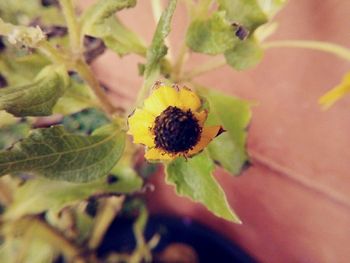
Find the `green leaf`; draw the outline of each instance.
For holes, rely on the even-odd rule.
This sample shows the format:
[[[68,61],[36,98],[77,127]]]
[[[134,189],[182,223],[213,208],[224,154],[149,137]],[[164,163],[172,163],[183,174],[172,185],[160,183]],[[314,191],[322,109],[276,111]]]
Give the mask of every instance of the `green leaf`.
[[[257,0],[260,6],[263,11],[269,18],[270,20],[287,2],[287,0]]]
[[[14,194],[14,200],[5,213],[4,217],[7,219],[15,219],[27,214],[37,214],[49,210],[58,211],[67,206],[72,205],[94,195],[110,193],[122,194],[131,193],[139,190],[142,186],[142,179],[136,175],[130,174],[119,174],[115,183],[107,183],[106,178],[101,179],[87,183],[76,183],[51,180],[40,178],[28,181],[17,189]]]
[[[228,171],[233,174],[238,174],[248,159],[247,153],[245,147],[247,134],[246,131],[248,125],[251,118],[251,112],[249,103],[238,98],[226,95],[213,90],[202,88],[198,89],[201,95],[208,101],[210,110],[206,125],[222,125],[226,131],[215,139],[209,144],[208,149],[211,158],[217,162]]]
[[[45,23],[43,24],[65,25],[65,21],[58,7],[53,6],[45,7],[41,5],[41,1],[38,0],[34,1],[12,0],[10,1],[0,1],[0,10],[1,18],[8,22],[18,25],[27,25],[35,19],[40,18],[40,22]]]
[[[101,127],[110,123],[110,121],[107,116],[104,112],[95,108],[88,108],[83,111],[67,116],[63,117],[62,124],[66,131],[73,133],[86,134],[91,134],[95,130]]]
[[[4,51],[0,53],[0,70],[1,74],[6,80],[9,86],[16,86],[26,84],[33,80],[37,74],[41,71],[43,67],[47,66],[50,62],[44,57],[35,53],[18,56],[18,55],[14,48],[7,47]]]
[[[238,39],[235,35],[234,30],[230,23],[226,20],[225,16],[225,12],[214,12],[209,18],[203,19],[202,18],[192,21],[188,29],[186,36],[186,43],[193,51],[207,54],[214,55],[223,53],[227,50],[233,48]]]
[[[261,8],[257,0],[217,0],[220,10],[225,10],[227,19],[234,22],[241,24],[251,32],[252,32],[259,26],[267,22],[268,18]]]
[[[106,46],[121,56],[131,53],[140,54],[138,55],[145,56],[146,54],[146,48],[144,43],[139,36],[132,31],[123,24],[120,20],[113,16],[109,18],[105,19],[103,23],[97,24],[90,29],[87,33],[88,34],[95,37],[101,38]]]
[[[69,78],[65,68],[62,66],[55,66],[51,65],[44,68],[37,76],[32,83],[25,85],[13,87],[8,87],[0,90],[0,110],[4,110],[16,116],[46,116],[52,114],[52,108],[63,94],[69,82]]]
[[[130,8],[136,6],[136,0],[101,0],[86,10],[82,17],[81,25],[82,29],[81,28],[82,35],[89,34],[89,32],[94,31],[93,27],[99,24],[103,24],[107,18],[112,17],[116,12],[126,8]]]
[[[69,86],[63,96],[57,102],[53,109],[53,113],[68,115],[74,113],[81,111],[87,108],[93,107],[97,107],[99,106],[96,101],[97,100],[94,94],[88,86],[84,83],[71,78]]]
[[[121,131],[116,124],[112,124],[101,127],[90,136],[85,136],[70,134],[66,132],[62,126],[55,126],[48,128],[33,130],[29,137],[15,144],[14,147],[7,151],[0,152],[0,175],[17,172],[31,172],[51,179],[62,180],[77,182],[84,182],[97,179],[105,175],[110,171],[121,156],[124,148],[125,140],[125,133]]]
[[[263,56],[263,50],[254,38],[249,38],[243,41],[239,41],[235,46],[235,47],[225,52],[225,57],[228,64],[237,70],[243,70],[251,68],[257,65],[261,60]]]
[[[146,57],[147,61],[145,67],[144,76],[146,81],[145,84],[146,86],[150,86],[151,83],[154,83],[155,78],[157,78],[160,72],[160,64],[161,60],[167,53],[167,48],[165,44],[165,39],[169,33],[171,28],[170,27],[172,17],[176,7],[177,1],[175,0],[170,0],[167,8],[163,12],[160,18],[150,46],[147,51]]]
[[[30,126],[28,123],[24,122],[18,122],[20,123],[15,123],[11,125],[1,127],[0,132],[0,150],[5,149],[9,147],[14,143],[19,140],[22,139],[27,136],[30,130]]]
[[[204,152],[187,160],[182,157],[176,159],[168,164],[166,171],[166,181],[171,184],[175,185],[177,193],[182,196],[188,197],[195,201],[199,202],[206,206],[209,210],[217,216],[236,223],[240,223],[241,222],[237,216],[231,209],[228,203],[224,192],[212,175],[214,168],[214,163],[205,152]]]

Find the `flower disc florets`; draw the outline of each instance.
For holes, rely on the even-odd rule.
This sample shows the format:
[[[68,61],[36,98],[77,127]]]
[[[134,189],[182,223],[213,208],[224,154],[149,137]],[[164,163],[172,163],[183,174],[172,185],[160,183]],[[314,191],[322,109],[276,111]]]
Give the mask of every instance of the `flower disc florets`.
[[[198,121],[190,110],[184,111],[174,106],[170,106],[160,114],[155,120],[155,125],[153,131],[155,135],[155,144],[157,148],[160,148],[172,153],[176,153],[180,152],[187,151],[193,148],[199,140],[202,128],[198,125]]]

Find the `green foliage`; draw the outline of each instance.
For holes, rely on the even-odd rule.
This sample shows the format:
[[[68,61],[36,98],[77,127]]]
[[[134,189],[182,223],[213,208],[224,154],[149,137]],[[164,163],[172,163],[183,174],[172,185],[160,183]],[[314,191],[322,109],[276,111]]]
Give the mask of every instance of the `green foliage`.
[[[14,86],[23,85],[28,83],[34,79],[44,66],[48,65],[48,60],[44,57],[36,53],[20,55],[12,48],[7,47],[6,50],[0,53],[0,70],[1,74],[6,80],[9,86]]]
[[[225,194],[219,185],[215,180],[212,174],[214,169],[214,164],[206,152],[204,152],[190,159],[187,160],[182,157],[178,158],[167,165],[166,174],[167,172],[166,181],[169,183],[174,185],[178,194],[184,196],[191,198],[193,200],[201,203],[213,213],[217,216],[233,222],[240,223],[239,219],[231,209],[226,199]]]
[[[40,0],[11,0],[9,1],[0,1],[0,12],[1,18],[8,22],[18,25],[27,25],[31,22],[36,18],[40,17],[40,21],[46,24],[64,25],[64,19],[61,14],[59,10],[56,6],[52,6],[46,7],[42,6]]]
[[[163,57],[167,54],[167,48],[165,44],[165,39],[170,31],[170,26],[172,17],[176,7],[177,0],[170,0],[167,8],[163,12],[160,18],[150,46],[147,51],[147,55],[146,56],[147,62],[145,66],[144,75],[146,82],[146,86],[153,82],[159,76],[160,70],[160,62]]]
[[[25,122],[18,122],[20,123],[15,123],[10,125],[2,126],[0,130],[0,150],[5,149],[9,147],[14,143],[19,140],[27,136],[29,132],[30,128],[30,126]]]
[[[55,126],[48,128],[34,130],[29,137],[18,143],[10,150],[0,153],[0,175],[17,172],[31,172],[52,179],[76,182],[83,182],[95,180],[107,174],[120,158],[123,152],[125,140],[125,133],[120,130],[114,123],[110,125],[104,126],[97,130],[90,136],[83,136],[66,133],[62,126]]]
[[[89,34],[90,31],[94,32],[93,27],[97,25],[102,24],[107,20],[105,19],[112,17],[116,12],[126,8],[129,8],[135,6],[137,0],[100,0],[95,4],[85,11],[81,19],[81,28],[82,26],[81,33],[82,35]]]
[[[66,116],[63,118],[62,123],[64,126],[66,131],[74,133],[91,134],[91,132],[99,128],[104,125],[106,125],[110,122],[108,118],[103,111],[95,109],[96,108],[90,108],[89,109],[85,109],[85,110],[74,114]]]
[[[0,90],[0,110],[4,110],[16,116],[44,116],[52,114],[52,108],[63,94],[69,82],[69,79],[66,70],[63,66],[47,66],[39,73],[32,83],[25,85],[5,88]]]
[[[215,91],[203,88],[199,88],[199,93],[208,101],[210,110],[206,125],[222,125],[226,131],[218,137],[213,140],[208,146],[208,150],[211,158],[232,174],[238,174],[248,159],[245,147],[247,134],[246,130],[251,118],[251,112],[249,103],[240,99]]]
[[[263,50],[254,38],[249,38],[238,42],[235,47],[225,52],[225,57],[228,64],[237,70],[245,70],[253,67],[258,64],[261,60],[263,56]]]
[[[226,16],[228,20],[234,22],[238,23],[242,25],[250,31],[252,32],[259,26],[267,22],[268,18],[261,8],[257,0],[217,0],[219,5],[219,9],[226,11]]]
[[[114,183],[109,183],[105,177],[98,180],[85,183],[76,183],[61,181],[50,180],[42,178],[38,178],[34,180],[30,180],[16,190],[14,194],[14,200],[5,213],[4,218],[11,220],[19,218],[24,215],[29,214],[37,214],[49,210],[58,211],[67,206],[72,205],[94,195],[113,193],[118,194],[125,194],[134,192],[140,189],[142,185],[142,180],[136,174],[128,173],[115,175],[117,179]]]
[[[53,113],[58,114],[62,114],[66,115],[78,112],[83,110],[87,108],[94,107],[92,106],[100,107],[96,101],[97,101],[96,97],[86,84],[82,82],[71,77],[70,81],[70,85],[67,87],[66,91],[63,96],[59,99],[53,109]]]
[[[94,25],[87,33],[92,36],[97,37],[102,39],[107,47],[115,52],[121,56],[131,53],[135,53],[145,57],[146,53],[146,48],[141,38],[124,25],[120,20],[113,16],[106,19],[102,23]]]
[[[263,11],[267,16],[270,19],[286,4],[287,0],[257,0],[260,6]]]
[[[226,51],[233,48],[238,40],[236,36],[233,28],[230,23],[226,20],[225,16],[225,12],[214,12],[210,17],[200,18],[193,20],[187,31],[186,40],[187,45],[194,51],[197,52],[213,55],[224,53]]]

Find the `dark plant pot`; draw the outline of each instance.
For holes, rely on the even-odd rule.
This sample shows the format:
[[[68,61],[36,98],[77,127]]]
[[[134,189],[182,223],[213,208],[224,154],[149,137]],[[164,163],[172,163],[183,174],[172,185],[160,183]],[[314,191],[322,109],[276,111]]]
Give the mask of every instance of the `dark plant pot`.
[[[221,236],[202,225],[195,222],[188,218],[178,218],[163,216],[151,216],[147,224],[145,232],[146,239],[149,240],[156,232],[162,236],[158,245],[154,250],[155,262],[190,262],[193,260],[167,261],[158,256],[164,254],[164,251],[172,244],[178,244],[180,243],[184,245],[179,247],[188,247],[196,254],[197,262],[220,263],[230,263],[234,262],[241,263],[251,263],[255,261],[240,248],[227,239]],[[113,251],[129,252],[133,250],[135,246],[135,241],[132,230],[133,219],[129,218],[117,218],[110,227],[105,237],[99,250],[99,254],[102,256],[107,253]],[[186,249],[178,252],[185,253],[189,251]]]

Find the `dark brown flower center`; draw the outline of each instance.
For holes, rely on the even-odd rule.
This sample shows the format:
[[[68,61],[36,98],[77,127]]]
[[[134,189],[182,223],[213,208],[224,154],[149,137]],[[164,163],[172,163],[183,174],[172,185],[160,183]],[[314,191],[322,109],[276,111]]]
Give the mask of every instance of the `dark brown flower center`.
[[[168,152],[175,153],[188,151],[194,147],[200,139],[200,135],[202,130],[198,123],[198,121],[190,110],[184,111],[176,107],[170,106],[162,112],[155,120],[155,125],[153,129],[155,136],[155,144],[157,148],[162,148]]]

